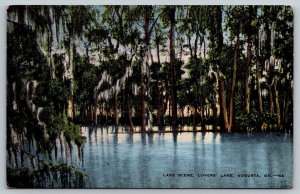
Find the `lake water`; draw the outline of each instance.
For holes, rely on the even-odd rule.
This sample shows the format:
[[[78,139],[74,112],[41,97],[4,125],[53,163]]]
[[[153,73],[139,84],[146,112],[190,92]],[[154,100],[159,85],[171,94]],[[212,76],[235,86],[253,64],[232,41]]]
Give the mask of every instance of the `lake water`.
[[[156,133],[152,134],[140,133],[131,134],[127,133],[122,133],[114,134],[107,128],[88,128],[86,127],[81,130],[87,138],[83,148],[83,157],[81,165],[82,169],[88,174],[86,185],[87,188],[289,188],[292,186],[293,164],[293,150],[292,146],[293,142],[293,136],[289,133],[232,133],[234,134],[208,132],[195,134],[191,133],[178,133],[177,137],[170,133]],[[72,158],[76,158],[76,152],[74,152]]]

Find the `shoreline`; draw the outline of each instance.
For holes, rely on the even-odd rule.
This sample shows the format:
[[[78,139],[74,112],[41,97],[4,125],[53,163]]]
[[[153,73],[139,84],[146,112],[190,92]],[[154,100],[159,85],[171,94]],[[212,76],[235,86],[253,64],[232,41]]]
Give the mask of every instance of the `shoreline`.
[[[253,131],[241,130],[229,132],[223,131],[219,129],[215,130],[211,129],[201,130],[180,130],[176,131],[168,130],[157,131],[159,130],[140,131],[135,131],[133,132],[121,130],[119,127],[119,130],[117,132],[113,130],[112,129],[113,126],[82,126],[80,127],[94,128],[92,129],[98,128],[96,129],[106,130],[106,131],[111,133],[112,134],[119,134],[117,133],[123,134],[127,133],[128,134],[149,134],[160,133],[158,134],[165,133],[171,133],[175,134],[182,133],[204,133],[208,132],[217,133],[229,134],[240,133],[250,133],[248,134],[255,133],[289,133],[293,134],[293,130],[275,130],[260,131],[262,130]],[[166,126],[164,127],[168,127],[170,126]],[[185,127],[189,127],[191,126],[187,126]],[[126,127],[123,128],[127,128],[127,125]],[[154,127],[157,128],[157,126]],[[109,128],[111,129],[106,129]]]

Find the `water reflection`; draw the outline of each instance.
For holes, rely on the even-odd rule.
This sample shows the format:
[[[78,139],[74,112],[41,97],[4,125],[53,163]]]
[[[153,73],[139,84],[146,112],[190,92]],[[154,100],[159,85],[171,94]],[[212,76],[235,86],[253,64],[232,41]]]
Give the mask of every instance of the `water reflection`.
[[[89,176],[89,180],[86,186],[94,188],[142,188],[147,187],[154,188],[158,187],[165,188],[177,188],[184,187],[189,188],[193,187],[197,188],[232,187],[238,188],[241,187],[275,187],[288,186],[292,178],[292,134],[270,133],[235,133],[231,134],[223,133],[204,132],[194,133],[178,132],[177,134],[169,133],[122,133],[120,129],[118,134],[112,133],[113,129],[108,127],[88,128],[86,127],[82,129],[82,134],[87,137],[87,141],[82,150],[82,167]],[[238,178],[236,177],[229,179],[218,177],[222,173],[255,173],[263,175],[266,174],[285,174],[284,179],[274,178]],[[208,174],[216,173],[218,176],[214,178],[198,178],[162,177],[166,173],[177,173]],[[77,149],[73,149],[71,154],[74,162],[76,157]],[[281,183],[285,181],[286,186]]]

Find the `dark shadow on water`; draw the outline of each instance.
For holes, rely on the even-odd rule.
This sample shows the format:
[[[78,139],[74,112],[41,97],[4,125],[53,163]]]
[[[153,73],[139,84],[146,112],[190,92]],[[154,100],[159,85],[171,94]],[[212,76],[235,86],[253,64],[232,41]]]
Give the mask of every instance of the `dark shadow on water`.
[[[146,139],[146,133],[141,133],[141,141],[142,145],[146,145],[147,144]]]
[[[177,142],[178,132],[174,132],[173,134],[173,138],[174,144],[175,146]]]
[[[81,149],[82,157],[82,166],[84,169],[84,153],[85,153],[82,145]]]
[[[133,134],[131,133],[129,133],[127,137],[127,143],[131,145],[133,144]]]
[[[205,138],[206,132],[202,132],[200,133],[201,135],[201,140],[203,143]]]
[[[97,127],[93,127],[95,135],[95,139],[96,145],[98,142],[97,136],[98,130],[98,128]]]
[[[88,127],[88,136],[90,141],[92,138],[92,134],[94,130],[92,127]],[[88,142],[91,144],[91,141]]]
[[[153,133],[148,133],[148,141],[149,145],[153,145],[154,141],[153,143]]]
[[[118,143],[118,134],[114,134],[113,137],[113,145],[117,145]]]

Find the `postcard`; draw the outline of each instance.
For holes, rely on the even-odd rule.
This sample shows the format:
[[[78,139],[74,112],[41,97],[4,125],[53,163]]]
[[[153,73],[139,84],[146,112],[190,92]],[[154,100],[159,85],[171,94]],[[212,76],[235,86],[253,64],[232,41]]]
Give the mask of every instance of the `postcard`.
[[[204,188],[247,188],[288,189],[293,187],[293,92],[294,88],[293,69],[294,19],[292,6],[236,5],[68,5],[12,5],[7,8],[7,99],[6,176],[8,188]]]

